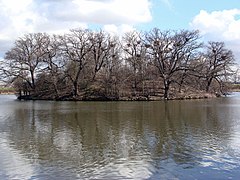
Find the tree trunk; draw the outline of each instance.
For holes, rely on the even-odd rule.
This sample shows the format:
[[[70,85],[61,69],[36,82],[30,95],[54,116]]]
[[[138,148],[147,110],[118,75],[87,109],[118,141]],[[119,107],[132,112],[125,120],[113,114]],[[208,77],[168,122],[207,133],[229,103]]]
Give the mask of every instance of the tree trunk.
[[[213,78],[209,78],[211,79],[207,79],[206,92],[209,92],[210,86]]]
[[[74,81],[73,86],[74,84],[73,94],[74,96],[78,96],[78,82],[76,81]]]
[[[59,97],[59,93],[57,85],[56,77],[54,75],[54,80],[53,81],[55,82],[53,82],[55,94],[55,99],[58,99]]]
[[[179,84],[179,87],[178,92],[181,93],[182,88],[186,75],[186,71],[185,71],[181,78],[181,80]]]
[[[168,80],[164,80],[164,99],[168,100],[166,99],[168,99],[169,89],[170,85],[170,81]]]
[[[34,71],[32,70],[30,71],[31,75],[31,82],[32,80],[31,85],[33,92],[35,92],[35,84]]]

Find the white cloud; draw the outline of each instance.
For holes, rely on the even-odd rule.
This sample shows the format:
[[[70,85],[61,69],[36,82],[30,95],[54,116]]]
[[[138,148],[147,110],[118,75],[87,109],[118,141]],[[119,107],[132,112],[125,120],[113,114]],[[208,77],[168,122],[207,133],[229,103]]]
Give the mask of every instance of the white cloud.
[[[0,23],[1,27],[0,32],[0,57],[1,57],[6,50],[10,48],[10,44],[17,38],[27,33],[40,32],[57,33],[66,31],[70,29],[82,27],[82,28],[86,28],[91,24],[96,24],[104,27],[108,30],[110,28],[109,24],[117,28],[116,32],[120,31],[124,31],[124,28],[128,28],[140,23],[145,23],[151,21],[150,0],[23,0],[19,1],[13,0],[0,0]],[[5,47],[3,50],[1,47]]]
[[[112,24],[107,24],[109,25],[104,25],[103,30],[104,30],[109,33],[113,35],[122,35],[127,32],[130,32],[136,30],[133,26],[125,24],[123,24],[119,26]]]
[[[148,0],[120,0],[104,1],[74,0],[73,2],[76,6],[76,12],[78,12],[75,17],[79,19],[87,20],[90,22],[105,24],[111,24],[109,23],[120,24],[125,24],[123,23],[131,24],[147,22],[151,21],[150,4]],[[63,15],[68,16],[68,12],[61,15]]]
[[[203,34],[205,39],[207,40],[218,41],[224,41],[229,49],[233,50],[236,59],[240,61],[240,49],[239,51],[240,43],[240,21],[239,17],[240,13],[240,9],[232,9],[230,10],[216,11],[209,13],[204,10],[201,10],[199,14],[195,17],[191,23],[191,26],[195,29],[199,29],[202,34]]]

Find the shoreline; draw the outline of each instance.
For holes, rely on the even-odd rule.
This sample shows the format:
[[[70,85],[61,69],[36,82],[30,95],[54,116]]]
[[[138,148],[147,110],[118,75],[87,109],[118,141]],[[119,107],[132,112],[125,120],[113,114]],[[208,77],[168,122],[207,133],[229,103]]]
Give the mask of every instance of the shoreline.
[[[82,96],[74,97],[63,97],[55,98],[39,97],[29,96],[31,95],[23,96],[16,96],[18,100],[27,100],[25,101],[32,100],[51,101],[163,101],[168,100],[166,101],[177,100],[184,100],[203,99],[207,99],[221,97],[219,94],[211,93],[190,93],[188,94],[179,94],[175,96],[170,97],[167,99],[165,99],[161,96],[149,96],[147,97],[143,96],[123,97],[117,97],[119,98],[113,97],[102,97],[98,96],[80,97]]]
[[[16,93],[14,92],[0,92],[0,95],[16,95]]]

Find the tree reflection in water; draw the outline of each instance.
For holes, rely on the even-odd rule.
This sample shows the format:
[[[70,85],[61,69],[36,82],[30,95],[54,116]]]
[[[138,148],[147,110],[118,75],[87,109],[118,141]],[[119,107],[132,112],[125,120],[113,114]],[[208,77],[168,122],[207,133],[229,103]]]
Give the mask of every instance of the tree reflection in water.
[[[239,151],[234,148],[233,139],[236,139],[236,124],[238,120],[236,117],[240,112],[232,108],[230,99],[223,99],[156,102],[47,102],[41,101],[15,102],[2,126],[5,130],[6,142],[14,153],[18,153],[28,161],[34,170],[33,176],[40,177],[48,176],[65,178],[126,179],[176,178],[190,179],[196,177],[210,177],[211,173],[215,173],[217,177],[228,177],[238,171],[240,166]],[[236,108],[240,106],[239,101]]]

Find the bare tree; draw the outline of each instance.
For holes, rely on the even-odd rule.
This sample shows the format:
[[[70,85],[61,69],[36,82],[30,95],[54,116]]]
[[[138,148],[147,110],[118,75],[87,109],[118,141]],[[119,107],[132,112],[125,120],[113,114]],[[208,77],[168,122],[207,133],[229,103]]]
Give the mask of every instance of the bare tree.
[[[119,98],[119,91],[121,90],[123,81],[124,81],[124,74],[121,73],[122,64],[121,51],[120,43],[118,38],[114,37],[115,38],[111,38],[111,48],[108,55],[106,62],[103,64],[102,73],[102,79],[101,77],[102,84],[103,88],[104,86],[106,96],[108,96],[112,98],[117,99]]]
[[[91,46],[90,53],[89,57],[88,57],[91,62],[90,66],[92,66],[91,69],[93,75],[92,76],[92,80],[94,80],[97,74],[106,63],[111,53],[111,49],[115,47],[116,45],[114,41],[111,38],[110,34],[104,32],[104,31],[101,31],[97,32],[92,32],[90,40]]]
[[[148,52],[150,55],[154,65],[157,69],[159,74],[163,81],[164,91],[164,98],[168,100],[170,85],[176,80],[176,74],[182,71],[186,71],[188,67],[189,62],[192,56],[197,49],[201,47],[201,43],[198,43],[199,35],[197,31],[182,31],[178,32],[172,31],[165,31],[163,32],[158,29],[153,29],[152,31],[146,34],[146,45],[149,49]]]
[[[146,76],[146,65],[148,60],[146,56],[146,47],[143,38],[143,34],[136,31],[126,33],[123,38],[122,46],[124,53],[125,57],[124,58],[125,62],[129,67],[131,72],[130,75],[132,78],[129,79],[133,81],[133,83],[131,83],[134,95],[137,93],[138,89],[142,89],[142,94],[144,94],[144,80]],[[140,87],[138,86],[141,85]]]
[[[69,77],[71,82],[72,82],[73,88],[73,95],[78,97],[79,93],[79,84],[80,76],[83,70],[88,63],[88,59],[90,51],[91,51],[92,45],[90,42],[91,36],[91,34],[89,30],[76,29],[75,30],[71,30],[71,32],[61,37],[60,36],[61,41],[61,45],[60,48],[65,59],[67,68],[65,70],[66,75]]]
[[[28,85],[31,89],[33,91],[35,91],[36,85],[35,87],[35,82],[36,76],[44,67],[43,63],[43,59],[45,55],[45,53],[43,50],[43,45],[45,42],[45,34],[41,33],[36,33],[38,34],[28,34],[22,37],[15,41],[14,47],[6,53],[1,69],[4,74],[9,77],[11,77],[12,82],[13,81],[20,78],[24,80]]]
[[[45,36],[45,43],[43,49],[45,53],[45,55],[43,61],[45,64],[45,68],[42,73],[43,75],[49,77],[46,79],[51,85],[52,83],[52,87],[50,87],[54,89],[55,96],[56,99],[60,97],[59,86],[63,84],[59,82],[63,80],[63,79],[60,78],[61,73],[62,75],[62,71],[64,64],[64,62],[63,57],[60,50],[60,43],[58,37],[59,36],[53,35],[54,36],[46,35]]]
[[[206,45],[207,50],[204,56],[203,73],[202,71],[204,80],[205,78],[206,84],[206,92],[209,92],[211,84],[212,84],[213,80],[215,80],[219,83],[220,87],[220,91],[221,91],[222,83],[223,78],[225,78],[230,75],[232,75],[233,71],[231,69],[231,65],[235,64],[234,63],[234,57],[232,51],[229,50],[225,48],[225,46],[224,42],[209,42],[207,46]]]

